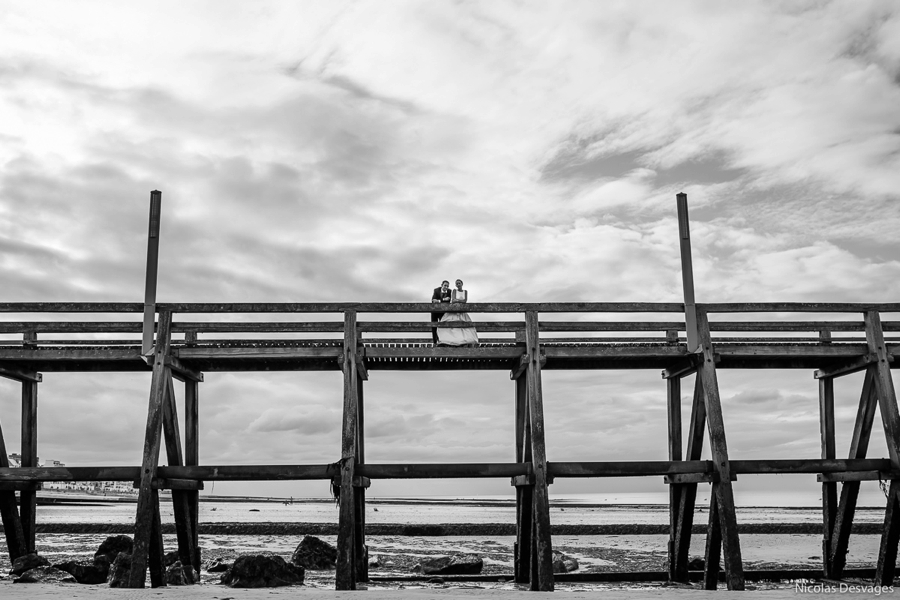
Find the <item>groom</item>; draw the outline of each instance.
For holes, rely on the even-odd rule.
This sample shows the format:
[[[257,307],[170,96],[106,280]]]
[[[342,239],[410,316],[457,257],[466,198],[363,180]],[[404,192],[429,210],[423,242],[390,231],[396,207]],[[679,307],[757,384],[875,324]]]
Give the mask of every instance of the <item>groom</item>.
[[[451,294],[449,290],[449,281],[444,280],[439,288],[434,288],[432,299],[432,303],[449,303],[451,298]],[[440,320],[444,313],[439,313],[431,312],[431,322],[437,322]],[[438,344],[438,335],[437,328],[432,328],[432,334],[434,346]]]

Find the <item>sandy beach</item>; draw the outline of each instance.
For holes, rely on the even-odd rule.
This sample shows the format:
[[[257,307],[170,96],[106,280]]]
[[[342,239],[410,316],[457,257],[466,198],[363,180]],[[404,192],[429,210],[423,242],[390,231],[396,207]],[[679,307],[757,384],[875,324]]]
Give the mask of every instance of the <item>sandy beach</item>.
[[[700,598],[746,598],[748,593],[723,590],[710,591],[690,589],[598,587],[590,591],[558,589],[554,592],[534,592],[522,590],[506,590],[463,588],[443,589],[404,589],[400,590],[370,589],[347,592],[300,587],[253,589],[236,589],[211,585],[149,589],[121,589],[91,586],[27,584],[16,585],[9,582],[0,582],[0,597],[10,600],[153,600],[157,599],[176,600],[256,600],[276,598],[327,599],[339,599],[364,597],[370,600],[423,600],[428,599],[449,600],[464,599],[501,600],[524,600],[532,598],[562,598],[570,600],[634,600],[646,598],[657,598],[665,600],[696,600]],[[751,597],[769,600],[781,600],[806,595],[819,595],[825,592],[812,590],[805,593],[792,589],[750,590]],[[897,592],[878,592],[859,589],[852,592],[848,589],[842,594],[850,594],[855,598],[893,597]]]

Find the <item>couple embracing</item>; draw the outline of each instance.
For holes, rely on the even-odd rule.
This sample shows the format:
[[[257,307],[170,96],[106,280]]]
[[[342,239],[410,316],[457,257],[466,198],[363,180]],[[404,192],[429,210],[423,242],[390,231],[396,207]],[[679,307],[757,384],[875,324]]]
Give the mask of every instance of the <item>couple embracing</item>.
[[[474,327],[438,327],[431,329],[435,346],[441,345],[458,346],[478,346],[478,340],[477,332]],[[444,280],[440,288],[435,288],[432,297],[432,303],[467,303],[467,291],[463,289],[463,282],[460,278],[455,283],[456,289],[450,291],[449,286],[449,281]],[[431,313],[431,322],[466,322],[471,323],[471,319],[467,313],[461,312],[451,312],[447,313]]]

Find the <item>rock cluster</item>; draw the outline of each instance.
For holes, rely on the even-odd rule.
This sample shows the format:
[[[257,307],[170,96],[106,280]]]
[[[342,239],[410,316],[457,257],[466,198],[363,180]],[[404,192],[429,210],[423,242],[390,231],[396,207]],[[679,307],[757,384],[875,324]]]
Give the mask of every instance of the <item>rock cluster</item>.
[[[303,584],[305,573],[304,569],[287,562],[278,555],[242,555],[237,558],[234,563],[223,575],[220,582],[231,587],[244,588],[277,587]]]
[[[334,569],[337,561],[337,549],[330,544],[314,536],[305,535],[293,553],[290,561],[293,565],[301,567],[305,569],[314,570]]]

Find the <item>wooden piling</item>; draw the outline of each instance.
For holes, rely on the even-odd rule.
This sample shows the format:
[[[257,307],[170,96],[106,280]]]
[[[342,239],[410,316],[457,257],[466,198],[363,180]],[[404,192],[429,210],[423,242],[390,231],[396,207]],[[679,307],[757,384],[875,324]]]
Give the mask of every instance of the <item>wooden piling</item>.
[[[14,490],[0,490],[0,517],[3,525],[10,562],[27,553],[27,545],[18,509]],[[9,468],[10,466],[1,425],[0,428],[0,468]]]
[[[355,525],[354,538],[355,544],[354,551],[356,563],[356,572],[357,582],[368,582],[368,554],[365,539],[365,525],[366,521],[365,510],[366,505],[365,501],[366,489],[362,484],[355,489]],[[355,459],[357,465],[365,464],[364,419],[364,379],[361,373],[361,369],[357,369],[356,385],[357,407],[357,430]]]
[[[533,561],[536,566],[530,577],[532,591],[552,591],[554,587],[552,567],[552,545],[550,529],[549,500],[541,378],[541,358],[539,338],[538,313],[534,311],[526,311],[526,345],[530,359],[526,373],[527,381],[527,396],[531,434],[532,462],[535,482],[533,496],[534,538],[532,542]]]
[[[185,413],[185,449],[184,462],[185,466],[199,466],[199,382],[189,378],[184,381]],[[202,565],[198,534],[199,518],[199,490],[186,491],[189,501],[191,529],[193,536],[194,557],[192,563],[198,568]]]
[[[666,380],[667,391],[668,452],[670,461],[679,461],[683,459],[682,452],[681,386],[680,377],[673,377]],[[670,581],[676,581],[677,562],[676,557],[676,539],[678,515],[678,509],[680,501],[680,491],[675,483],[669,485],[669,519],[670,523],[668,547],[668,572]]]
[[[722,535],[716,489],[719,483],[713,483],[711,492],[708,518],[704,568],[704,590],[716,590],[718,582],[722,547]]]
[[[877,397],[893,473],[900,471],[900,412],[890,370],[890,362],[892,358],[885,343],[879,311],[870,310],[865,313],[866,336],[869,353],[875,357],[874,375],[875,393]],[[900,537],[900,513],[896,507],[898,490],[900,490],[900,480],[894,479],[889,484],[885,519],[876,571],[877,584],[888,585],[892,584],[896,565],[898,541]]]
[[[840,498],[831,537],[831,549],[829,557],[831,577],[841,578],[846,562],[846,556],[849,546],[849,540],[856,509],[860,483],[859,481],[845,481],[841,487]],[[874,395],[875,381],[874,367],[869,367],[866,371],[850,446],[849,459],[861,459],[866,457],[877,401]]]
[[[674,581],[681,582],[688,582],[688,565],[697,489],[697,482],[688,483],[670,484],[672,488],[676,490],[677,501],[675,507],[677,511],[675,527],[674,554],[674,559],[669,559],[674,562]],[[694,461],[701,459],[703,440],[706,421],[706,411],[702,383],[699,375],[695,380],[688,437],[685,456],[685,460]]]
[[[821,446],[821,459],[836,459],[835,436],[833,377],[819,378],[819,403]],[[822,553],[823,567],[823,572],[826,577],[832,577],[830,557],[832,545],[832,537],[837,511],[837,482],[822,481],[823,532]]]
[[[191,572],[193,582],[199,572],[200,565],[193,562],[195,556],[194,537],[190,505],[189,491],[185,490],[172,489],[171,493],[176,532],[179,559],[183,567]],[[184,461],[181,443],[174,384],[170,376],[167,382],[167,391],[163,409],[163,430],[169,466],[184,466]]]
[[[22,381],[21,443],[22,467],[38,467],[37,434],[38,382],[33,380]],[[20,490],[20,518],[24,537],[26,554],[35,552],[36,510],[36,490]]]
[[[702,380],[707,416],[707,422],[713,466],[718,482],[714,489],[721,529],[723,557],[726,585],[729,590],[744,590],[744,578],[739,536],[738,532],[730,466],[716,372],[715,359],[710,334],[708,318],[705,312],[699,312],[698,317],[698,331],[702,360],[698,368],[698,375]]]
[[[345,311],[344,317],[343,379],[344,385],[342,440],[340,479],[339,516],[337,551],[336,578],[335,582],[336,590],[355,590],[357,581],[355,554],[356,513],[355,489],[353,485],[355,466],[358,419],[357,410],[358,403],[357,386],[357,344],[356,311]]]
[[[158,465],[162,434],[163,411],[171,375],[164,359],[169,355],[171,322],[172,317],[170,311],[160,311],[158,321],[156,342],[153,354],[153,366],[147,423],[145,433],[140,482],[137,505],[131,570],[128,584],[129,588],[144,588],[149,560],[156,561],[156,547],[162,548],[161,528],[156,525],[159,521],[159,510],[158,491],[152,487]]]
[[[516,492],[516,541],[514,547],[514,578],[517,583],[526,583],[530,581],[530,576],[532,561],[533,499],[533,482],[517,483],[514,478],[513,482]],[[528,463],[532,462],[530,424],[528,414],[527,391],[527,377],[520,376],[514,380],[515,386],[515,463]]]

